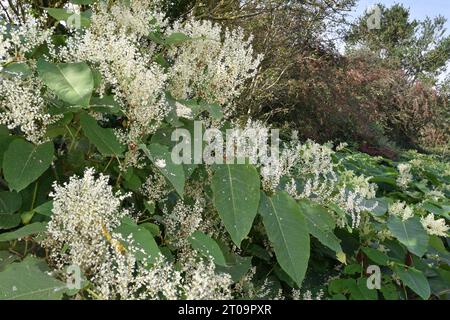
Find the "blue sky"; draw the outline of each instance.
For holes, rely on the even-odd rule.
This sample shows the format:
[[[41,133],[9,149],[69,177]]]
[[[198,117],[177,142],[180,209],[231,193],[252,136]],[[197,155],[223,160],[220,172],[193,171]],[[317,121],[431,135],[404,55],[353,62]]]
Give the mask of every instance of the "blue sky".
[[[381,3],[389,7],[396,3],[400,3],[409,8],[411,13],[412,18],[423,20],[426,16],[433,17],[440,15],[445,17],[450,20],[450,0],[359,0],[357,7],[351,15],[356,17],[360,15],[368,8],[373,5],[377,3]],[[449,33],[450,30],[450,21],[447,22],[447,27]]]
[[[365,10],[378,3],[381,3],[386,6],[389,7],[397,3],[401,3],[406,7],[410,9],[411,18],[421,20],[425,19],[427,16],[431,18],[441,15],[447,18],[446,28],[447,30],[446,34],[450,34],[450,0],[359,0],[359,1],[356,7],[349,15],[355,18],[363,14]],[[439,79],[444,79],[446,75],[450,75],[450,62],[448,65],[448,70],[441,75]],[[337,46],[342,53],[344,49],[343,42]]]

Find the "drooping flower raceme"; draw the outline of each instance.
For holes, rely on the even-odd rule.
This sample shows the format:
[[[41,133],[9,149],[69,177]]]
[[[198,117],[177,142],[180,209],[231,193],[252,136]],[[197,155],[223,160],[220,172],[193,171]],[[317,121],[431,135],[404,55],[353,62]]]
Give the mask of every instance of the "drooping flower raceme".
[[[51,39],[53,32],[53,28],[46,28],[45,24],[47,17],[45,14],[39,18],[32,16],[29,12],[25,12],[25,17],[9,28],[0,21],[0,65],[10,62],[18,62],[25,61],[26,59],[25,55],[37,47],[45,43],[46,43],[50,51],[53,52],[53,47]]]

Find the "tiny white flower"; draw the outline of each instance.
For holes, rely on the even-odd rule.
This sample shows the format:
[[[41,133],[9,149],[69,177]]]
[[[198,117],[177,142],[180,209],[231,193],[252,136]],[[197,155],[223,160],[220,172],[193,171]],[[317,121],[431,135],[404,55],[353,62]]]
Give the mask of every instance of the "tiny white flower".
[[[163,159],[158,159],[155,161],[155,165],[160,168],[165,168],[166,166],[166,161]]]

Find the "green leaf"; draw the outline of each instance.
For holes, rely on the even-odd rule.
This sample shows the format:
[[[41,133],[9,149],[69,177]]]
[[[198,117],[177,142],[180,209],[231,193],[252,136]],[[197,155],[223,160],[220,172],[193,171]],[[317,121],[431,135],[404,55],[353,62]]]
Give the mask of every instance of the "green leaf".
[[[139,225],[140,227],[144,228],[149,231],[150,231],[153,236],[156,237],[160,237],[161,235],[161,231],[159,226],[153,223],[149,223],[147,222]]]
[[[36,213],[46,217],[51,217],[53,208],[53,201],[49,201],[35,208],[34,211]]]
[[[183,165],[179,164],[175,164],[172,160],[171,153],[167,147],[156,143],[151,143],[148,148],[143,144],[139,146],[156,167],[172,185],[180,196],[183,198],[185,182],[185,174],[184,170]]]
[[[170,34],[164,41],[166,45],[174,45],[182,43],[187,41],[191,39],[192,38],[183,33],[177,32]]]
[[[104,96],[103,98],[93,97],[91,98],[90,107],[91,110],[97,112],[105,113],[118,114],[120,111],[120,107],[118,103],[114,100],[113,96]]]
[[[394,270],[395,272],[400,278],[403,283],[417,294],[423,299],[425,300],[429,299],[431,293],[430,287],[427,279],[424,274],[420,271],[416,269],[411,267],[405,270],[403,267],[397,266]]]
[[[29,66],[25,63],[11,63],[4,67],[1,71],[1,72],[6,74],[7,75],[17,76],[22,77],[26,77],[31,76],[32,72]]]
[[[203,256],[207,257],[211,256],[214,260],[217,265],[226,266],[226,261],[222,251],[216,241],[207,235],[199,231],[195,231],[189,239],[189,241],[194,249],[201,253]]]
[[[70,0],[71,3],[81,5],[87,5],[95,3],[98,0]]]
[[[16,136],[12,136],[8,134],[6,135],[0,135],[0,169],[3,165],[3,162],[4,154],[13,140],[14,140],[18,138]]]
[[[19,214],[0,214],[0,230],[3,229],[9,229],[14,228],[20,225],[21,223],[21,215]]]
[[[88,65],[85,63],[57,64],[49,63],[42,59],[37,62],[37,69],[40,77],[48,88],[55,92],[60,99],[72,105],[79,105],[84,107],[88,107],[94,87],[94,80],[92,72]]]
[[[223,266],[217,265],[216,268],[216,272],[221,272],[230,274],[231,277],[234,282],[238,282],[249,270],[252,266],[252,257],[241,257],[237,255],[231,255],[231,261],[227,261],[227,266]]]
[[[219,165],[216,170],[212,179],[213,201],[218,213],[224,224],[234,243],[239,247],[242,241],[249,233],[256,215],[260,198],[260,179],[257,170],[251,165],[240,165]]]
[[[151,232],[145,228],[141,227],[136,224],[129,218],[124,218],[120,226],[114,230],[119,233],[126,239],[131,234],[134,241],[133,245],[138,248],[143,250],[145,252],[136,252],[136,258],[140,261],[146,260],[150,263],[152,263],[159,257],[160,251],[155,241]]]
[[[37,222],[25,226],[19,229],[12,232],[11,232],[0,234],[0,242],[5,241],[10,241],[20,239],[26,237],[43,232],[45,232],[48,224],[44,223]]]
[[[42,270],[39,265],[42,261],[30,256],[21,262],[8,265],[0,274],[0,300],[57,300],[62,298],[67,289],[67,284],[52,277]]]
[[[389,257],[381,251],[371,248],[366,247],[361,250],[366,254],[368,258],[374,262],[379,265],[386,266],[387,266],[389,259]]]
[[[272,198],[268,197],[263,193],[261,193],[261,202],[259,211],[263,218],[263,222],[269,239],[273,246],[278,262],[283,270],[300,286],[304,278],[308,264],[310,253],[310,242],[306,219],[297,203],[285,191],[276,193]]]
[[[5,152],[3,162],[4,175],[5,179],[8,183],[10,188],[19,192],[36,180],[47,170],[53,161],[54,149],[53,144],[50,142],[36,146],[23,140],[14,140],[9,146],[8,150]]]
[[[372,215],[377,216],[381,216],[385,214],[388,210],[388,202],[383,198],[376,198],[374,199],[364,200],[363,204],[368,208],[371,208],[375,206],[375,208],[370,211]]]
[[[398,300],[398,294],[396,286],[392,283],[387,283],[389,284],[384,284],[382,285],[380,290],[382,293],[385,300]]]
[[[306,219],[308,229],[311,235],[318,239],[321,243],[337,253],[342,251],[340,244],[340,240],[334,235],[333,231],[335,227],[335,223],[334,220],[325,208],[308,200],[299,201],[299,205]]]
[[[111,156],[118,157],[124,152],[125,148],[118,140],[112,129],[108,128],[103,128],[98,125],[96,120],[87,113],[82,113],[80,116],[80,122],[84,133],[88,138],[91,143],[95,145],[102,155],[106,157]]]
[[[377,295],[377,290],[367,288],[367,278],[361,278],[356,281],[356,285],[350,287],[351,300],[377,300],[378,296]]]
[[[9,214],[13,213],[17,211],[21,208],[22,204],[22,199],[20,195],[18,193],[14,192],[9,192],[3,191],[5,192],[0,192],[0,214]]]
[[[59,8],[45,8],[49,15],[59,21],[65,21],[68,26],[81,28],[82,27],[89,27],[91,23],[90,16],[90,12],[86,12],[76,13],[65,9]]]
[[[409,251],[420,257],[427,251],[429,238],[427,233],[424,229],[418,217],[415,217],[408,219],[405,221],[395,216],[391,216],[388,221],[388,227],[392,234],[403,244],[407,247]]]

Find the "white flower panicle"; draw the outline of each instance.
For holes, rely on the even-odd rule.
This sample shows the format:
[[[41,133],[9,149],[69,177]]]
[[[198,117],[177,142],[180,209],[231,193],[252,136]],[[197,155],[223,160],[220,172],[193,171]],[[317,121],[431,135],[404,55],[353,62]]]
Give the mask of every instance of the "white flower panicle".
[[[414,216],[414,211],[412,207],[407,205],[405,202],[397,201],[390,205],[388,211],[390,215],[396,216],[400,218],[404,221],[408,220]]]
[[[45,100],[41,95],[42,84],[38,79],[31,77],[21,77],[17,76],[9,78],[0,78],[0,124],[6,125],[10,129],[19,128],[24,134],[27,140],[37,144],[41,143],[46,141],[45,135],[48,126],[61,118],[60,116],[52,116],[48,114]]]
[[[165,198],[171,190],[167,182],[165,177],[161,174],[157,173],[151,173],[147,178],[141,188],[141,191],[148,200],[156,202],[161,200]]]
[[[46,103],[42,95],[42,83],[31,75],[23,75],[5,70],[4,71],[7,76],[0,76],[0,124],[6,125],[10,129],[20,128],[27,140],[37,144],[46,141],[45,135],[47,126],[57,121],[59,116],[52,116],[47,113]],[[51,40],[53,29],[45,27],[46,15],[36,19],[26,10],[25,16],[18,19],[16,24],[9,27],[0,22],[0,71],[3,71],[3,66],[16,63],[26,63],[26,54],[46,42],[50,52],[53,52],[53,46]]]
[[[180,272],[176,270],[174,265],[167,262],[165,258],[161,255],[155,258],[151,265],[145,260],[140,262],[136,258],[138,254],[145,254],[145,252],[134,246],[131,235],[126,239],[117,234],[112,234],[111,242],[109,244],[109,248],[106,252],[103,263],[98,267],[90,280],[94,284],[96,294],[100,299],[113,300],[119,299],[124,300],[150,300],[163,299],[174,300],[179,298],[182,293],[182,277]],[[119,250],[111,244],[115,243],[126,244],[126,249]]]
[[[47,227],[48,238],[44,242],[44,246],[52,248],[52,256],[57,264],[62,265],[67,263],[77,265],[84,271],[96,268],[103,263],[108,248],[105,241],[107,234],[111,233],[120,223],[122,218],[130,213],[121,209],[121,201],[129,195],[114,194],[111,187],[108,183],[108,177],[101,174],[96,179],[94,169],[90,168],[85,170],[84,177],[71,177],[69,181],[62,186],[55,184],[54,191],[51,195],[53,199],[53,213],[52,218]],[[66,247],[67,251],[62,254],[60,250]]]
[[[187,300],[228,300],[232,299],[232,293],[231,286],[233,282],[230,275],[226,273],[217,273],[213,259],[211,257],[207,260],[201,260],[193,258],[187,260],[183,267],[185,273],[184,286],[185,295]]]
[[[3,65],[9,62],[18,62],[26,60],[25,55],[33,49],[45,43],[46,43],[49,48],[50,52],[53,52],[53,47],[51,37],[53,34],[53,28],[46,28],[45,23],[47,18],[46,14],[38,18],[36,18],[27,10],[23,19],[16,19],[17,23],[9,28],[0,21],[0,64]]]
[[[398,165],[398,167],[399,175],[396,181],[398,186],[403,189],[406,189],[411,182],[413,181],[413,177],[411,173],[412,166],[410,164],[406,163],[402,163]]]
[[[421,222],[428,234],[433,235],[444,237],[448,237],[448,232],[449,228],[446,224],[445,218],[435,219],[435,215],[431,213],[426,216],[421,218]]]
[[[164,95],[167,76],[159,65],[153,62],[154,46],[150,45],[142,45],[143,37],[156,30],[156,23],[161,26],[162,22],[161,13],[148,8],[149,1],[131,1],[131,7],[120,4],[115,4],[109,9],[102,5],[93,13],[91,27],[83,34],[78,34],[70,38],[67,42],[67,46],[61,51],[60,58],[64,61],[88,61],[98,68],[102,76],[104,82],[101,88],[110,87],[116,100],[127,118],[127,127],[123,132],[119,132],[118,136],[122,142],[130,146],[130,152],[136,152],[135,148],[145,136],[155,131],[159,126],[169,111]],[[129,159],[135,159],[132,164],[138,163],[136,156],[128,156]],[[156,21],[152,24],[152,18]],[[102,95],[105,92],[98,92]]]
[[[352,221],[350,226],[357,229],[360,225],[362,213],[375,209],[375,205],[367,208],[365,200],[372,199],[376,196],[376,185],[369,183],[370,177],[356,176],[352,171],[344,171],[338,175],[337,166],[332,160],[333,151],[330,147],[309,141],[303,144],[294,140],[291,144],[286,144],[275,166],[261,167],[261,173],[264,190],[273,191],[279,187],[281,176],[288,179],[283,188],[295,199],[307,198],[324,205],[331,204],[336,205],[350,216]],[[347,217],[332,213],[339,227],[347,226]],[[298,185],[297,180],[302,181],[302,186]]]
[[[200,260],[195,251],[188,251],[188,257],[181,261],[181,270],[178,270],[175,264],[167,262],[163,257],[147,257],[145,251],[135,244],[132,233],[126,238],[114,231],[124,217],[129,215],[128,211],[121,209],[121,202],[129,195],[114,194],[106,176],[99,174],[96,179],[94,169],[87,169],[82,177],[72,177],[68,182],[61,186],[55,184],[53,196],[53,214],[47,228],[47,237],[41,244],[50,250],[50,258],[61,272],[68,265],[78,265],[92,284],[92,297],[104,299],[227,299],[231,298],[231,276],[224,273],[216,273],[213,259]],[[202,207],[198,203],[192,209],[180,202],[174,209],[175,215],[179,218],[175,224],[181,225],[181,231],[171,230],[186,240],[198,226],[200,221],[189,221],[190,209],[194,211],[194,215],[199,215]],[[153,258],[151,264],[149,258]]]
[[[180,199],[170,213],[167,209],[164,210],[163,223],[165,227],[167,237],[175,247],[180,248],[188,245],[188,239],[194,232],[198,230],[202,220],[202,215],[203,211],[202,200],[198,199],[192,207],[186,204]]]
[[[192,38],[169,51],[169,57],[175,62],[169,73],[169,89],[174,96],[179,99],[201,98],[210,103],[218,103],[222,105],[229,105],[241,92],[243,83],[256,75],[257,69],[262,59],[261,55],[254,57],[252,46],[252,36],[246,39],[242,29],[228,30],[223,31],[220,25],[207,21],[188,20],[187,22],[177,22],[166,34],[177,33],[182,33]]]
[[[137,153],[136,147],[144,137],[152,133],[158,128],[171,109],[165,98],[167,88],[177,99],[201,98],[211,103],[227,105],[238,96],[245,81],[254,76],[262,57],[253,58],[252,38],[245,39],[243,30],[226,31],[221,39],[222,28],[209,22],[201,22],[190,19],[185,22],[175,22],[174,27],[166,31],[166,36],[181,31],[193,39],[172,47],[168,53],[168,59],[174,63],[167,73],[155,60],[157,45],[147,37],[154,31],[168,29],[162,15],[153,1],[140,1],[132,0],[129,5],[114,4],[110,7],[100,4],[93,13],[90,27],[83,34],[76,34],[68,39],[66,47],[59,54],[60,60],[67,62],[86,61],[96,66],[102,75],[103,81],[98,93],[103,96],[105,89],[110,88],[127,119],[126,128],[122,131],[116,130],[119,139],[130,147],[129,153]],[[126,156],[132,166],[139,164],[139,158],[136,154]],[[190,110],[177,108],[176,112],[181,116],[190,116]]]

